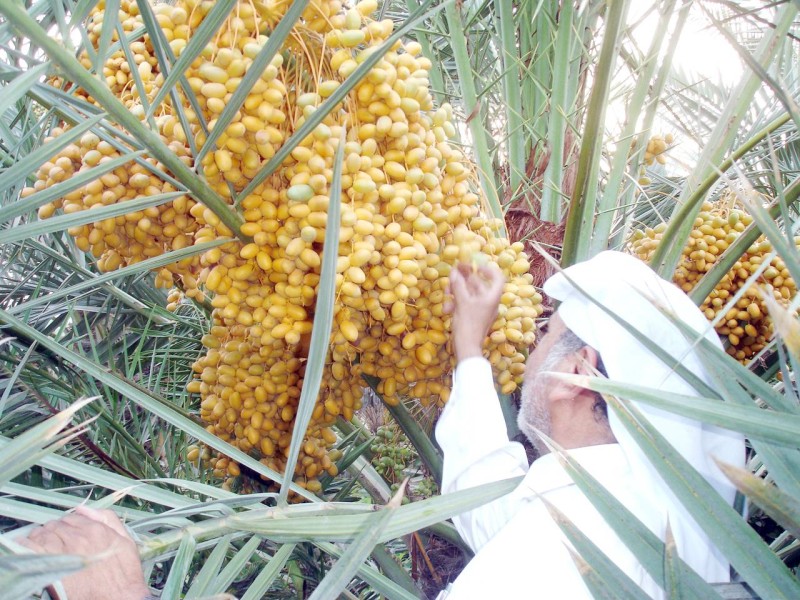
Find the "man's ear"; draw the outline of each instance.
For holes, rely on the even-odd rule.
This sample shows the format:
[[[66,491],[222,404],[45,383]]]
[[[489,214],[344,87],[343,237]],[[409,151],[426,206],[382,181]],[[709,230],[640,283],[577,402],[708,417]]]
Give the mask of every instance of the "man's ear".
[[[598,364],[599,354],[593,347],[585,345],[575,353],[577,360],[574,361],[573,372],[580,375],[594,376]]]

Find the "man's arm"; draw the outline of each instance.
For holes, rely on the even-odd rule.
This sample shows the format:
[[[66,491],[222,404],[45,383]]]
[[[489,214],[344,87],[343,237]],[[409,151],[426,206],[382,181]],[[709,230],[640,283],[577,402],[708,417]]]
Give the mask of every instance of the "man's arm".
[[[458,362],[452,393],[436,427],[436,437],[444,453],[442,492],[448,493],[521,475],[527,471],[528,463],[524,449],[520,444],[509,441],[505,422],[494,385],[490,363],[482,357],[482,344],[495,317],[505,281],[499,269],[486,266],[475,272],[463,267],[452,270],[450,284],[453,301],[449,308],[453,314],[452,329],[454,346]],[[454,522],[459,532],[475,551],[481,547],[502,528],[513,515],[521,500],[513,493],[487,505],[455,517]]]
[[[70,600],[103,600],[111,598],[118,600],[144,600],[150,593],[145,581],[135,542],[130,538],[123,524],[111,510],[96,510],[79,506],[75,511],[57,520],[51,521],[31,532],[27,539],[20,539],[19,543],[36,552],[46,554],[70,554],[88,557],[96,557],[97,561],[85,569],[63,578],[62,583]]]
[[[436,438],[443,451],[444,461],[442,492],[448,493],[526,474],[528,467],[527,457],[521,444],[509,441],[504,420],[492,379],[491,366],[485,359],[474,357],[461,362],[457,369],[453,391],[436,427]],[[517,510],[521,500],[513,493],[473,510],[454,517],[453,521],[460,534],[476,552],[504,526]]]

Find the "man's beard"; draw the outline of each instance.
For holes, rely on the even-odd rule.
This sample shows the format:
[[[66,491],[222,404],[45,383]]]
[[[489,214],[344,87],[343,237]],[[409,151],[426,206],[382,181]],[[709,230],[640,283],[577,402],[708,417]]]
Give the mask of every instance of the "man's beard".
[[[522,386],[520,408],[517,419],[518,428],[522,431],[534,447],[540,456],[549,453],[550,449],[540,435],[551,438],[551,417],[547,402],[549,372],[555,371],[560,363],[568,353],[563,345],[556,344],[545,357],[538,369]]]
[[[534,376],[530,382],[525,382],[522,387],[520,408],[517,419],[517,425],[534,447],[540,456],[550,452],[550,450],[539,434],[551,437],[551,421],[545,398],[546,388],[545,381],[547,376],[540,371]]]

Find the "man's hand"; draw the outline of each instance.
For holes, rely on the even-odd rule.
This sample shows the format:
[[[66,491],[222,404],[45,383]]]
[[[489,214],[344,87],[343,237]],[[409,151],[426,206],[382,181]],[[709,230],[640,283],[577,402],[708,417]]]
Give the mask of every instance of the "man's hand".
[[[96,510],[79,506],[74,512],[32,531],[27,539],[18,540],[21,544],[36,552],[46,554],[68,554],[98,558],[91,566],[61,580],[69,600],[141,600],[149,594],[135,543],[128,535],[123,524],[111,510]]]
[[[455,353],[458,362],[474,356],[482,356],[482,346],[492,324],[496,319],[499,302],[506,281],[499,268],[493,262],[478,268],[477,272],[473,272],[471,265],[458,264],[451,271],[449,281],[449,291],[452,295],[452,302],[445,307],[453,313],[452,328]]]

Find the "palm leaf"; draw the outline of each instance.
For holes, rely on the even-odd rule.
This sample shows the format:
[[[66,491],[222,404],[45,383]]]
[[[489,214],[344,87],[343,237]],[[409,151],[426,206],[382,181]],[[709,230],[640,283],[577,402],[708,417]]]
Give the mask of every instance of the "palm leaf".
[[[284,567],[287,561],[290,557],[295,547],[295,544],[283,544],[262,569],[241,600],[257,600],[263,598],[276,578]]]
[[[543,498],[543,501],[555,522],[578,553],[570,552],[574,559],[580,557],[576,562],[580,572],[594,596],[623,598],[632,600],[648,598],[647,594],[640,588],[616,565],[556,507]]]
[[[42,555],[28,554],[13,556],[0,556],[0,583],[3,587],[4,595],[11,600],[28,598],[35,592],[65,576],[85,568],[92,562],[84,557],[65,555]]]
[[[166,582],[162,592],[162,598],[169,600],[177,600],[181,597],[184,581],[194,554],[195,546],[195,540],[190,534],[184,536],[181,542],[176,555],[174,559]]]
[[[797,538],[800,531],[800,504],[797,498],[791,496],[747,471],[722,463],[718,463],[719,467],[741,492],[770,515],[788,531]]]
[[[800,415],[764,410],[755,406],[737,406],[717,400],[688,395],[672,393],[637,385],[616,383],[602,378],[553,373],[553,377],[600,393],[626,397],[674,413],[705,423],[713,424],[722,428],[743,433],[749,438],[767,440],[773,445],[779,444],[792,448],[798,448],[798,432],[800,432]]]
[[[369,520],[361,530],[360,534],[353,540],[348,548],[336,562],[333,567],[312,594],[309,600],[333,600],[338,597],[350,581],[357,570],[371,552],[378,542],[394,511],[399,507],[403,496],[405,487],[405,482],[388,505],[379,511],[370,515]]]
[[[614,409],[623,425],[692,516],[718,548],[723,548],[731,564],[760,596],[774,598],[794,598],[800,591],[800,584],[788,569],[769,549],[758,536],[714,490],[706,480],[664,439],[629,401],[607,395],[608,404]]]
[[[343,162],[345,133],[343,129],[336,151],[332,178],[328,217],[331,227],[326,227],[324,247],[329,250],[323,254],[316,308],[311,336],[307,370],[304,379],[297,410],[292,438],[290,445],[285,473],[292,474],[299,455],[300,449],[318,397],[330,339],[334,308],[336,262],[338,253],[333,251],[339,244],[339,233],[341,202],[341,181]],[[279,503],[286,502],[290,478],[287,477],[280,489]]]

